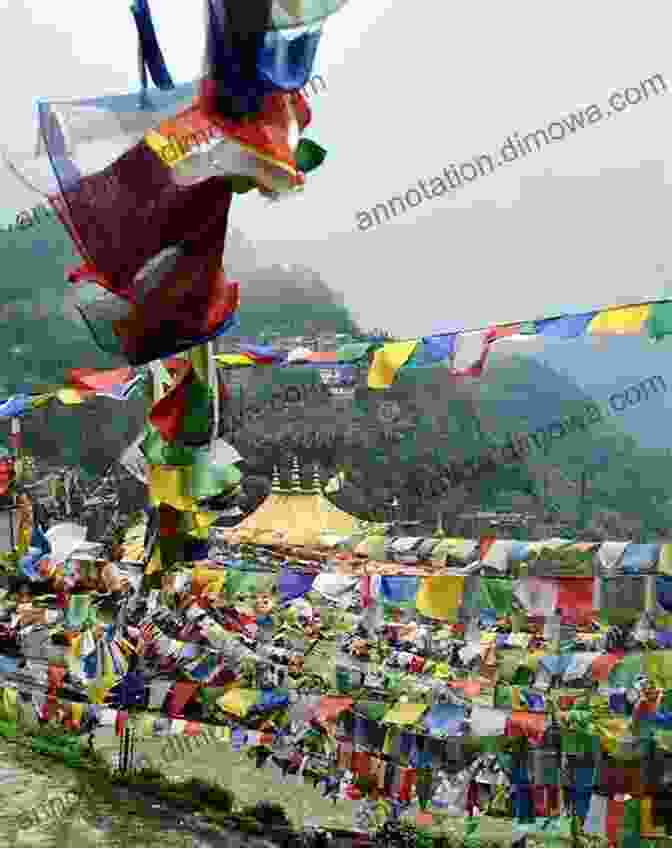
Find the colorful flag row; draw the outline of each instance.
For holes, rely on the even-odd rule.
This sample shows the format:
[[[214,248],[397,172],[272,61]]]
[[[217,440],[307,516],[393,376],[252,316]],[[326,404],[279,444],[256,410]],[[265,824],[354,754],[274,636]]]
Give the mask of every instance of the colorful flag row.
[[[458,378],[481,377],[492,344],[503,339],[526,339],[537,337],[572,339],[587,335],[635,335],[646,333],[651,340],[659,341],[672,332],[672,299],[647,303],[613,307],[581,313],[488,327],[476,330],[439,333],[405,341],[357,343],[346,345],[332,352],[313,352],[302,346],[286,353],[266,346],[242,346],[239,354],[219,354],[216,361],[228,368],[267,365],[285,366],[300,365],[320,367],[341,364],[368,363],[368,389],[385,389],[391,386],[399,372],[408,369],[441,365],[449,368],[451,376]]]
[[[117,400],[128,400],[142,390],[144,375],[140,373],[134,375],[132,369],[126,368],[104,371],[87,368],[77,368],[68,371],[65,386],[50,392],[34,395],[16,394],[0,404],[0,418],[22,418],[33,410],[44,406],[55,399],[66,405],[77,405],[94,396],[108,397]]]

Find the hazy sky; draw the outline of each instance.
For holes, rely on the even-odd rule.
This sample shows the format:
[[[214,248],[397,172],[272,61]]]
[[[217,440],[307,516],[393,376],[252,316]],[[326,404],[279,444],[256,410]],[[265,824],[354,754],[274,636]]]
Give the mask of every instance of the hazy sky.
[[[327,81],[328,91],[311,99],[315,119],[307,134],[329,149],[326,163],[308,180],[305,194],[273,205],[251,194],[235,199],[231,219],[254,242],[261,263],[307,263],[320,272],[367,327],[384,326],[398,334],[413,335],[517,319],[660,295],[672,281],[669,223],[672,213],[672,190],[665,184],[672,150],[672,63],[669,46],[672,10],[668,3],[578,2],[457,3],[355,0],[327,23],[316,69]],[[33,138],[33,97],[83,97],[137,89],[136,33],[126,2],[95,3],[73,0],[53,5],[37,0],[0,0],[0,70],[5,83],[3,142],[16,150]],[[367,210],[479,154],[496,152],[510,134],[526,135],[593,103],[607,111],[607,97],[660,73],[668,83],[668,93],[654,96],[476,180],[454,193],[428,200],[365,232],[358,230],[357,213]],[[195,78],[200,66],[203,22],[200,2],[193,13],[174,0],[152,0],[152,8],[169,69],[178,83]],[[3,201],[0,223],[13,220],[15,210],[39,202],[3,171],[0,182]]]

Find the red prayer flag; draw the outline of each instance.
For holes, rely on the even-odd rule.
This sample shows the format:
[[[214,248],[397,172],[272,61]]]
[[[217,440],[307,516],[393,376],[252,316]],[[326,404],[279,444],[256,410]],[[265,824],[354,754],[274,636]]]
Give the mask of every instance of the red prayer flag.
[[[180,514],[176,509],[169,505],[165,504],[161,504],[158,508],[159,516],[159,536],[163,538],[169,538],[177,536],[179,529]]]
[[[99,292],[98,300],[79,303],[79,309],[100,347],[124,355],[129,363],[138,365],[182,351],[217,335],[230,327],[239,303],[238,284],[226,280],[221,268],[231,195],[228,181],[215,177],[188,189],[174,185],[171,174],[144,143],[138,144],[103,171],[81,177],[72,188],[64,189],[59,208],[85,264],[69,276],[70,280],[89,279]]]
[[[353,703],[352,699],[347,697],[327,696],[323,696],[320,701],[317,713],[317,717],[320,722],[336,720],[339,714],[345,710],[350,709]]]
[[[117,737],[122,736],[124,728],[129,716],[128,712],[120,709],[117,713],[115,724],[115,732]]]
[[[367,752],[361,751],[353,752],[351,766],[351,770],[355,775],[362,776],[367,776],[369,773],[369,768],[370,756]]]
[[[403,802],[410,802],[412,794],[413,788],[416,782],[416,770],[411,768],[400,768],[400,776],[399,799]]]
[[[170,698],[167,711],[169,716],[174,719],[183,718],[183,710],[194,694],[199,688],[201,684],[190,682],[176,682],[173,687],[173,691]]]
[[[564,624],[588,625],[592,620],[594,615],[593,598],[593,578],[561,578],[557,580],[559,584],[558,606],[562,612],[562,620]]]
[[[486,557],[487,553],[496,540],[496,536],[481,536],[479,542],[479,559],[482,560]]]
[[[619,843],[619,839],[624,819],[625,801],[609,798],[607,805],[607,815],[606,830],[607,836],[610,846],[617,846]]]
[[[53,665],[48,665],[48,690],[50,694],[55,694],[56,691],[62,687],[62,686],[66,671],[64,667]]]
[[[130,368],[127,367],[118,369],[102,371],[89,368],[78,368],[66,370],[66,382],[69,387],[80,390],[90,391],[110,389],[116,386],[125,384],[131,380],[133,373]]]
[[[603,680],[607,680],[612,669],[624,656],[624,652],[612,652],[605,655],[599,656],[593,660],[591,670],[593,679],[598,681]]]
[[[209,427],[209,409],[210,403],[208,389],[198,377],[191,362],[187,362],[181,373],[179,373],[175,384],[167,394],[153,405],[149,418],[150,423],[158,430],[162,438],[167,441],[175,441],[184,430],[188,414],[194,420],[189,428],[191,437],[200,436],[207,440]]]

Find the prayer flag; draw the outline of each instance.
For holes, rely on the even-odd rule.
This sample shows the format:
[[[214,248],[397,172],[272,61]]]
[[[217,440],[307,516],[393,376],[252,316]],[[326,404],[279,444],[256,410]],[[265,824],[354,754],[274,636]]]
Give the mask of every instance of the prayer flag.
[[[590,323],[587,329],[587,334],[639,334],[648,319],[650,311],[649,305],[643,305],[608,309],[597,313]]]
[[[209,435],[209,417],[211,400],[208,386],[199,379],[192,364],[188,362],[182,369],[172,389],[153,405],[149,418],[150,423],[155,427],[163,439],[170,442],[176,441],[180,435],[187,434],[191,440],[195,439],[203,442],[207,440]]]
[[[385,389],[392,385],[396,374],[414,352],[418,343],[416,339],[411,341],[388,343],[375,352],[368,376],[368,389]]]

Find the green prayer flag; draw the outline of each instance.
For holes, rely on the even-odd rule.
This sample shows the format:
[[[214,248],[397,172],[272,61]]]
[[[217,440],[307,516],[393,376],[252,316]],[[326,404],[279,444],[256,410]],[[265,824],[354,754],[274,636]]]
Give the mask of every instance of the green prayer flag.
[[[338,363],[354,363],[360,360],[364,360],[373,346],[371,343],[348,343],[337,349],[336,354],[336,359]]]
[[[157,429],[148,424],[145,429],[145,437],[141,445],[141,449],[149,465],[186,466],[191,466],[194,461],[196,450],[175,442],[168,442],[163,439]]]
[[[388,710],[388,706],[384,703],[367,701],[365,702],[358,702],[353,707],[353,711],[356,707],[357,712],[365,715],[369,719],[376,722],[381,720]]]
[[[477,817],[466,817],[465,822],[464,843],[466,847],[476,847],[480,845],[479,833],[480,819]]]
[[[625,847],[640,847],[640,820],[641,800],[637,798],[625,801],[624,807],[623,834],[621,846]]]
[[[240,483],[242,476],[240,470],[234,465],[223,466],[213,463],[209,450],[205,449],[197,452],[192,468],[191,483],[191,496],[197,499],[215,496],[233,489]]]
[[[303,137],[299,142],[295,154],[295,162],[298,170],[304,173],[309,173],[319,167],[323,162],[327,155],[327,151],[314,141]]]
[[[210,408],[212,393],[207,384],[195,376],[187,385],[186,400],[180,431],[183,437],[197,439],[208,435],[210,427]]]
[[[521,335],[537,335],[537,329],[535,321],[527,321],[521,323],[518,328],[518,333]]]
[[[608,680],[608,686],[611,688],[623,688],[628,689],[634,686],[635,680],[643,671],[643,659],[641,654],[625,655],[616,666],[611,670]]]
[[[480,599],[479,607],[482,609],[495,609],[498,616],[509,615],[513,612],[513,584],[511,580],[488,577],[480,577],[479,581]]]
[[[525,666],[519,666],[513,676],[511,683],[515,685],[522,686],[532,685],[534,679],[534,674],[532,670]]]
[[[251,573],[236,569],[226,569],[225,590],[228,595],[253,593],[257,592],[258,586],[258,577],[255,573]]]
[[[512,709],[512,689],[510,685],[498,682],[495,691],[495,700],[494,707],[500,709]]]
[[[667,301],[650,305],[650,313],[646,323],[646,327],[650,338],[657,341],[672,333],[672,302]]]

